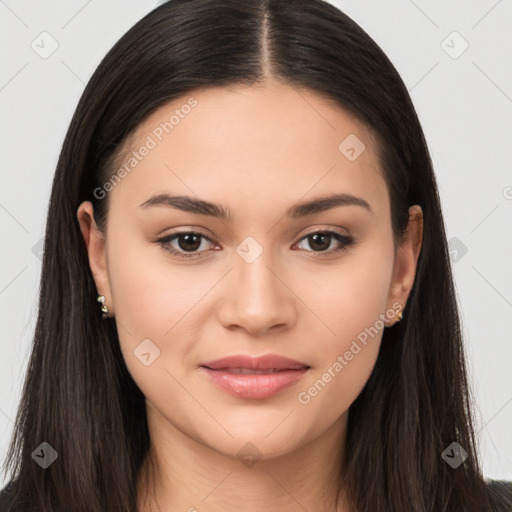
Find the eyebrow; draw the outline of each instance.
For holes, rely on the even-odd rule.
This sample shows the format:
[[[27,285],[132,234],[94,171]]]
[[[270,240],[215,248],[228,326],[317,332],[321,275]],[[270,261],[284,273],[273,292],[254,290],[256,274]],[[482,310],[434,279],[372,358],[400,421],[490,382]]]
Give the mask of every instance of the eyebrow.
[[[157,194],[138,206],[144,209],[155,206],[162,206],[175,208],[184,211],[226,220],[230,219],[230,212],[221,205],[183,195],[176,196],[172,196],[168,194]],[[318,198],[310,201],[297,204],[291,207],[286,214],[287,217],[295,219],[304,217],[342,206],[359,206],[373,213],[369,203],[362,198],[351,195],[352,194],[340,193]]]

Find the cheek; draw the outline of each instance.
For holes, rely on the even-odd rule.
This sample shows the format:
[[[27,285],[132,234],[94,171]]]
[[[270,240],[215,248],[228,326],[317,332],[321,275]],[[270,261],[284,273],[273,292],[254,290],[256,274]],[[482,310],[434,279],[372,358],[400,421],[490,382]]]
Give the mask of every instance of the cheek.
[[[356,340],[347,343],[338,353],[326,358],[326,364],[317,370],[310,380],[302,385],[296,392],[297,406],[302,417],[316,418],[312,426],[312,435],[317,435],[324,429],[338,420],[342,415],[348,411],[351,405],[363,389],[371,374],[378,355],[381,337],[378,333],[371,341],[364,344]]]
[[[297,282],[297,294],[302,297],[310,310],[319,320],[317,332],[322,335],[326,349],[338,352],[343,351],[348,343],[366,329],[374,327],[380,316],[386,311],[393,270],[394,252],[392,241],[379,243],[373,243],[347,254],[334,266],[317,266],[315,272],[305,271]],[[376,328],[383,329],[380,321]]]
[[[309,287],[308,306],[323,322],[317,330],[318,347],[315,357],[315,370],[310,379],[297,390],[297,400],[308,413],[324,415],[326,420],[333,421],[346,410],[360,393],[370,376],[377,359],[386,318],[391,319],[391,312],[386,310],[389,289],[393,267],[393,248],[392,243],[371,250],[359,251],[358,255],[346,259],[335,269],[324,270],[325,275],[316,276],[316,287]],[[307,293],[304,288],[301,293]]]
[[[349,278],[333,280],[318,295],[317,299],[327,302],[321,317],[328,326],[322,336],[317,336],[314,371],[309,380],[302,384],[296,395],[298,402],[303,409],[304,414],[322,417],[322,424],[328,424],[334,421],[347,410],[362,390],[370,376],[378,356],[386,317],[387,280],[377,271],[360,275],[354,271]]]
[[[134,239],[131,244],[120,251],[114,239],[110,253],[109,276],[116,316],[134,336],[154,337],[159,339],[171,337],[173,331],[182,321],[188,312],[206,292],[212,284],[213,278],[198,279],[197,269],[191,266],[173,264],[158,244]]]
[[[193,308],[212,286],[211,279],[204,282],[198,279],[191,267],[176,269],[166,264],[165,255],[160,254],[161,249],[157,245],[153,248],[139,242],[134,242],[129,246],[117,245],[113,240],[109,257],[109,272],[110,286],[115,306],[114,311],[121,349],[127,366],[134,379],[141,388],[155,385],[157,389],[164,390],[163,383],[168,387],[170,376],[163,370],[183,367],[186,355],[190,349],[188,341],[200,337],[198,321],[194,321]],[[122,252],[117,249],[123,247]]]

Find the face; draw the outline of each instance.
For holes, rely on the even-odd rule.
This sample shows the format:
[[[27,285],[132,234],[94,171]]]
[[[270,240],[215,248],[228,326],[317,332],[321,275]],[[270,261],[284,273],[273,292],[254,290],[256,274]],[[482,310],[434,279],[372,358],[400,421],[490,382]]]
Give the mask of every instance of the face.
[[[266,457],[274,457],[297,449],[346,421],[348,408],[362,390],[374,367],[384,327],[392,325],[412,286],[419,247],[415,235],[402,245],[393,243],[389,197],[379,167],[371,134],[335,103],[311,92],[268,81],[264,86],[200,89],[158,109],[139,128],[115,166],[120,179],[107,183],[109,210],[104,240],[86,221],[93,213],[90,202],[81,204],[78,214],[97,288],[115,317],[123,356],[130,372],[147,399],[148,414],[158,425],[233,457],[249,441]],[[338,194],[338,202],[308,207],[302,205]],[[238,355],[267,360],[236,360],[214,363],[221,358]],[[191,198],[171,200],[163,195]]]

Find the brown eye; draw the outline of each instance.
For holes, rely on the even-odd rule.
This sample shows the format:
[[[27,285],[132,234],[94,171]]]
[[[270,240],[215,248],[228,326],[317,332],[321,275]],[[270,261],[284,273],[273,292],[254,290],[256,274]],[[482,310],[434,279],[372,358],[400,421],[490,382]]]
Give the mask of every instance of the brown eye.
[[[199,249],[204,239],[211,244],[214,243],[204,234],[196,232],[179,232],[164,237],[156,241],[161,245],[162,249],[170,253],[179,257],[192,257],[197,255],[207,249],[199,251]]]
[[[201,243],[201,235],[191,234],[186,234],[179,235],[175,238],[177,239],[179,248],[185,251],[196,251],[200,247]]]
[[[207,251],[208,243],[213,244],[212,240],[206,235],[199,232],[185,231],[171,234],[157,240],[162,249],[178,257],[188,258],[198,256],[202,253]],[[298,245],[307,240],[310,250],[307,251],[319,256],[328,255],[346,250],[354,241],[352,237],[333,231],[319,231],[309,234],[302,238]],[[330,249],[333,243],[338,244],[338,248]],[[204,240],[207,242],[205,247],[200,251]]]
[[[308,236],[307,239],[311,248],[315,250],[324,251],[328,249],[331,244],[332,239],[331,235],[324,233],[317,233]]]
[[[347,250],[348,246],[352,245],[354,241],[352,237],[333,231],[319,231],[307,235],[301,239],[300,243],[305,240],[307,241],[309,246],[312,250],[307,252],[332,254],[337,252]],[[328,250],[333,242],[338,243],[338,247],[332,250]]]

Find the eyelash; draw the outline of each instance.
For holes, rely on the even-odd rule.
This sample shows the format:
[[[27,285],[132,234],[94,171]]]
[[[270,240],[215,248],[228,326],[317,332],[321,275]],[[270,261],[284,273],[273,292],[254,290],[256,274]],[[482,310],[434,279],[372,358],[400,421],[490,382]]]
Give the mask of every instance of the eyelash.
[[[348,247],[354,244],[354,238],[336,231],[328,230],[321,230],[309,233],[300,239],[298,243],[316,234],[331,235],[334,239],[342,244],[341,246],[336,249],[327,251],[307,251],[315,254],[315,257],[321,257],[334,254],[335,253],[342,253],[348,250]],[[214,243],[208,236],[203,233],[194,231],[183,231],[171,234],[157,240],[156,241],[161,247],[165,251],[180,258],[189,258],[194,257],[201,252],[184,253],[176,250],[169,246],[170,242],[178,238],[183,235],[198,235],[214,245]]]

